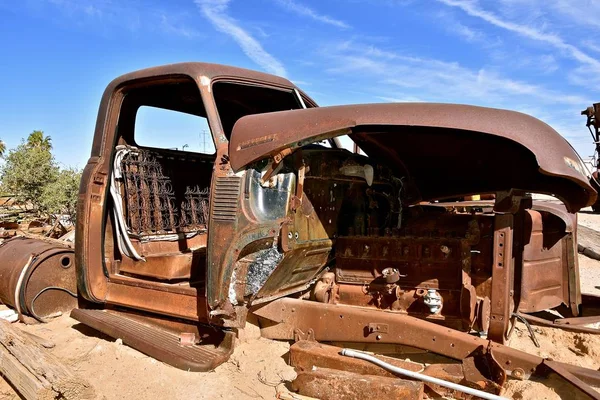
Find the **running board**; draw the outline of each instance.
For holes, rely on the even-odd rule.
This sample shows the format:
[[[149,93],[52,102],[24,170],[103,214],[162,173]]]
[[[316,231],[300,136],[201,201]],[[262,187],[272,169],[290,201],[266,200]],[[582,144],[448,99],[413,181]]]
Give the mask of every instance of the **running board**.
[[[84,324],[113,338],[119,338],[127,345],[160,361],[180,369],[189,371],[204,372],[210,371],[227,360],[233,351],[234,343],[234,336],[233,332],[219,330],[208,327],[202,328],[200,333],[201,341],[198,345],[182,345],[180,337],[157,326],[150,323],[142,323],[126,317],[124,314],[113,311],[88,309],[74,309],[71,313],[71,317]]]

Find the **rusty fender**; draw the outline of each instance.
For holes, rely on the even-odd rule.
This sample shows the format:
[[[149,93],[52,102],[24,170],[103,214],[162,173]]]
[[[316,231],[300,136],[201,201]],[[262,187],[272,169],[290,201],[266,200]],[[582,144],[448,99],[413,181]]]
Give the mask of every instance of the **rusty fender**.
[[[462,360],[474,353],[481,352],[489,352],[508,375],[518,379],[527,379],[539,369],[544,369],[544,359],[500,344],[406,315],[380,311],[369,310],[348,306],[326,304],[288,298],[282,298],[251,310],[259,319],[261,327],[261,334],[264,338],[289,340],[294,338],[294,330],[298,329],[303,332],[311,330],[315,340],[329,342],[389,343],[416,347],[458,360]],[[600,372],[568,364],[554,362],[578,378],[592,385],[600,385]]]

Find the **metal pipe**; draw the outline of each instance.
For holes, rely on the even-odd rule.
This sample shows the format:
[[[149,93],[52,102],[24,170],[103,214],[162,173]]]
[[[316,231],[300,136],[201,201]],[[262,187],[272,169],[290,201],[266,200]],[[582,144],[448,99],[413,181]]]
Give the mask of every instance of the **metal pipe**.
[[[345,348],[341,352],[342,355],[371,362],[393,373],[406,376],[415,379],[434,384],[482,398],[488,400],[507,400],[506,398],[486,392],[468,387],[425,375],[398,367],[385,362],[370,355],[350,349]]]

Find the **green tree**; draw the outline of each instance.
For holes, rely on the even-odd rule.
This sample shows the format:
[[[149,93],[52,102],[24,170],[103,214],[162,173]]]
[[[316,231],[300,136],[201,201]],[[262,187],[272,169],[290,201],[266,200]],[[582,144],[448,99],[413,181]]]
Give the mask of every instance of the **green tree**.
[[[40,200],[41,211],[57,219],[59,215],[65,215],[71,223],[75,223],[79,187],[81,176],[81,171],[73,168],[68,168],[60,171],[54,181],[48,183],[43,189]]]
[[[45,186],[49,183],[56,180],[59,169],[48,146],[50,140],[42,135],[42,139],[48,139],[41,142],[37,145],[32,145],[24,141],[14,149],[11,149],[5,159],[5,163],[2,169],[1,175],[3,190],[15,196],[15,200],[27,208],[31,205],[36,209],[40,210],[40,199]]]
[[[35,130],[28,136],[27,143],[28,147],[38,147],[48,151],[52,150],[51,136],[45,136],[43,131],[39,130]]]
[[[5,141],[0,140],[0,157],[1,159],[4,155],[6,150],[6,146],[4,142]]]

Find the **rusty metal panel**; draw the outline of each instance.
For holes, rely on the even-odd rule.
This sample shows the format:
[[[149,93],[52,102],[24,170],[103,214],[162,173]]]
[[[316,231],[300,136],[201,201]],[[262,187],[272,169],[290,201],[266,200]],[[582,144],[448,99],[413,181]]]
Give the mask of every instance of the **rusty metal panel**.
[[[566,251],[564,239],[559,236],[566,234],[558,227],[552,227],[548,217],[544,218],[541,212],[527,209],[525,216],[525,232],[531,232],[524,246],[519,310],[523,312],[535,312],[555,307],[563,303],[568,304],[568,294],[566,285],[568,281],[566,260],[564,256]]]
[[[46,242],[41,240],[22,237],[16,237],[0,243],[0,300],[4,303],[15,308],[19,313],[31,316],[41,321],[50,316],[69,311],[77,306],[77,291],[73,249]]]
[[[307,340],[301,340],[290,346],[290,364],[298,370],[311,371],[313,367],[343,370],[364,375],[376,375],[394,378],[396,375],[378,366],[363,360],[353,358],[345,357],[339,354],[341,348]],[[392,365],[415,372],[419,372],[423,369],[423,365],[418,363],[401,360],[396,358],[380,356],[375,356]]]
[[[364,375],[338,370],[323,368],[307,371],[300,371],[297,377],[292,383],[292,389],[303,395],[318,398],[322,400],[362,400],[367,398],[421,400],[423,396],[424,386],[422,382],[371,375]]]
[[[144,277],[148,277],[161,280],[181,280],[190,278],[192,269],[200,265],[198,257],[194,257],[194,253],[189,252],[181,254],[161,255],[151,257],[147,257],[145,261],[136,261],[126,257],[118,264],[118,270],[121,274],[126,273],[133,276]],[[205,253],[203,252],[201,257],[205,257]],[[196,256],[200,256],[197,252]]]
[[[502,214],[495,217],[494,244],[494,250],[492,272],[492,280],[490,321],[488,337],[493,340],[500,343],[504,343],[510,316],[512,312],[514,291],[511,286],[514,266],[513,247],[513,214]]]

